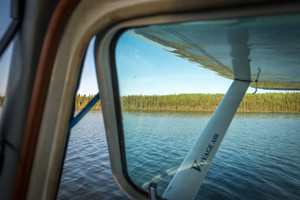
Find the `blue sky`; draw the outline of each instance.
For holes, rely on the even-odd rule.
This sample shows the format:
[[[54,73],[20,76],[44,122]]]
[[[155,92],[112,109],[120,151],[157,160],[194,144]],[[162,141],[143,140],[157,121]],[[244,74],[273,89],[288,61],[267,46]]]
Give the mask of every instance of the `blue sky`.
[[[93,50],[94,52],[94,46],[95,38],[93,38],[90,42],[87,52],[86,58],[84,62],[84,66],[83,68],[82,75],[79,88],[77,93],[82,94],[90,95],[94,95],[98,93],[98,87],[96,75],[96,69],[94,59],[94,55]]]
[[[215,75],[214,72],[207,70],[176,56],[171,53],[156,47],[158,45],[150,41],[146,42],[142,40],[137,39],[125,33],[119,40],[116,50],[116,62],[121,96],[130,95],[154,95],[193,93],[225,93],[233,81]],[[87,53],[82,74],[80,86],[78,92],[80,94],[92,95],[97,93],[98,91],[94,58],[93,53],[95,37],[90,42]]]
[[[211,71],[205,69],[184,59],[180,58],[169,52],[156,47],[158,44],[151,44],[151,41],[145,42],[132,37],[131,38],[132,32],[129,34],[125,33],[119,40],[116,50],[116,60],[121,96],[126,95],[153,95],[177,94],[190,93],[224,93],[229,87],[232,81],[218,76]]]
[[[120,37],[116,50],[116,62],[118,75],[119,85],[121,96],[132,95],[161,95],[170,94],[211,93],[226,93],[232,82],[232,80],[221,77],[215,74],[215,72],[208,70],[186,60],[176,56],[166,50],[161,46],[148,40],[144,38],[140,38],[141,36],[134,35],[133,31],[128,31]],[[283,92],[281,91],[259,90],[258,93],[273,92]],[[247,93],[253,93],[255,89],[249,87]]]
[[[4,95],[6,90],[7,79],[9,71],[9,68],[11,59],[12,47],[12,43],[0,58],[0,95]],[[1,0],[0,3],[0,38],[3,35],[10,22],[9,13],[10,7],[9,0]]]

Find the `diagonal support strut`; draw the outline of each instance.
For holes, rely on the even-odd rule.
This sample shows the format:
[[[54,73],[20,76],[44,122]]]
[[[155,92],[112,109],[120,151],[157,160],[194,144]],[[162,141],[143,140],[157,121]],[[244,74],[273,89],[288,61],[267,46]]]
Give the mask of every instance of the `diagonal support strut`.
[[[174,200],[187,199],[194,199],[200,187],[213,159],[230,124],[249,86],[250,82],[240,81],[235,80],[232,84],[208,123],[196,142],[193,146],[170,183],[164,193],[162,197],[166,199]]]

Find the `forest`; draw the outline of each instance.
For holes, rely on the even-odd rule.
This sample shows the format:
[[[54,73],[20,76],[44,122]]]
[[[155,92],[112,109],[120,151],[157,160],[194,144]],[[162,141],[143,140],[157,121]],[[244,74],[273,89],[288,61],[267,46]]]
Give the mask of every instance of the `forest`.
[[[0,96],[0,107],[2,107],[4,102],[4,96]]]
[[[213,112],[217,107],[225,94],[181,94],[179,95],[161,95],[163,96],[155,95],[148,96],[138,95],[126,96],[122,97],[121,105],[124,110],[149,111],[190,111]],[[246,94],[239,107],[238,112],[251,112],[274,113],[300,113],[300,93],[265,93],[261,94]],[[81,110],[94,96],[89,96],[77,94],[75,101],[75,108]],[[94,109],[101,109],[101,104],[99,100],[93,108]],[[3,104],[4,97],[0,95],[0,106],[4,105]]]
[[[124,110],[152,110],[165,111],[169,110],[178,111],[191,111],[212,112],[216,109],[218,105],[224,96],[224,94],[179,94],[181,95],[147,96],[126,96],[122,98],[122,106]],[[269,112],[276,113],[274,112],[283,113],[300,113],[300,93],[265,93],[261,94],[246,94],[239,107],[238,112],[262,112],[264,113]]]
[[[84,108],[94,97],[94,95],[89,95],[89,96],[77,94],[75,100],[75,108],[78,110],[80,110]],[[101,104],[99,100],[93,107],[92,109],[102,109],[101,106]]]
[[[163,96],[155,95],[148,96],[138,95],[126,96],[122,97],[122,108],[125,110],[148,111],[190,111],[213,112],[217,107],[220,102],[224,96],[224,94],[181,94],[179,95],[161,95]],[[300,93],[264,93],[262,94],[246,94],[244,98],[239,107],[238,112],[257,112],[268,113],[266,112],[275,113],[300,113]],[[88,96],[76,95],[76,109],[82,109],[94,96]],[[92,109],[101,109],[101,105],[99,101]]]

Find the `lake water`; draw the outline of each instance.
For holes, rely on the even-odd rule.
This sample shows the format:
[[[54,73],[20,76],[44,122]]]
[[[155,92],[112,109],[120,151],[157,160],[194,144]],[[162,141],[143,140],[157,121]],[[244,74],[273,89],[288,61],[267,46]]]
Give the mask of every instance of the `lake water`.
[[[195,199],[300,199],[300,114],[237,114],[234,119],[220,147],[204,181]],[[196,139],[204,128],[210,118],[211,114],[203,113],[165,113],[125,112],[123,118],[127,156],[128,171],[134,182],[141,187],[147,188],[148,184],[152,181],[157,183],[158,187],[158,193],[162,194],[171,179]]]
[[[116,199],[128,199],[118,188],[113,178],[111,170],[106,139],[102,113],[101,111],[91,111],[72,129],[70,137],[60,185],[57,197],[57,199],[68,199],[72,200],[93,199],[109,200]]]
[[[196,199],[300,199],[300,193],[300,114],[237,114],[234,119],[226,135],[202,185]],[[147,112],[124,112],[123,121],[124,125],[128,168],[129,173],[135,183],[145,189],[150,181],[156,182],[158,186],[158,194],[162,193],[194,141],[204,128],[212,113]],[[117,187],[112,177],[111,173],[104,129],[102,111],[92,111],[72,130],[59,192],[58,199],[127,199]]]
[[[237,114],[234,119],[220,147],[196,198],[197,199],[300,199],[300,114]],[[135,183],[145,189],[150,181],[156,182],[158,186],[158,193],[162,193],[194,141],[201,132],[212,114],[202,113],[154,112],[124,112],[123,120],[124,124],[128,167],[129,173]],[[71,134],[57,199],[128,199],[118,188],[112,177],[104,129],[102,111],[91,111],[73,129]]]

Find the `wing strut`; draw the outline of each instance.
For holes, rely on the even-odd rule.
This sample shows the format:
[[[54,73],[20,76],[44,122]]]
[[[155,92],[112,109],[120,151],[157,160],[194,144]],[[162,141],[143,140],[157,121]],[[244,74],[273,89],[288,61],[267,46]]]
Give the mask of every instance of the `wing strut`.
[[[196,142],[193,146],[170,183],[164,193],[162,197],[166,199],[174,200],[187,199],[194,199],[200,187],[212,161],[225,134],[235,114],[237,109],[245,94],[249,86],[250,82],[234,80],[232,84],[208,123]]]
[[[174,200],[184,199],[189,200],[194,199],[200,187],[214,157],[238,108],[251,82],[250,69],[250,60],[249,58],[250,50],[248,46],[249,33],[246,27],[241,26],[231,29],[227,33],[227,40],[231,48],[232,64],[235,78],[229,89],[209,121],[202,133],[193,146],[178,170],[169,184],[162,197],[165,199]]]

